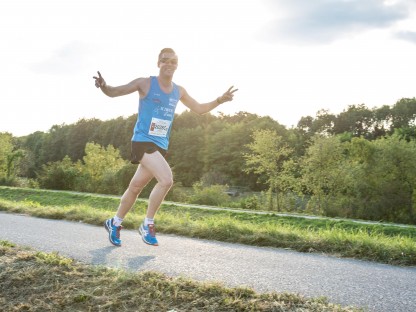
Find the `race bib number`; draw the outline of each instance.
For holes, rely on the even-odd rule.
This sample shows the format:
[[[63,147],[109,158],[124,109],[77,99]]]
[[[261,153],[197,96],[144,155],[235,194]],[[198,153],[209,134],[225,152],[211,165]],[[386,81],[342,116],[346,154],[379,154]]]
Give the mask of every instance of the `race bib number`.
[[[152,119],[149,130],[149,135],[151,135],[161,137],[166,137],[171,123],[171,121],[167,120],[160,119],[156,118],[152,118]]]

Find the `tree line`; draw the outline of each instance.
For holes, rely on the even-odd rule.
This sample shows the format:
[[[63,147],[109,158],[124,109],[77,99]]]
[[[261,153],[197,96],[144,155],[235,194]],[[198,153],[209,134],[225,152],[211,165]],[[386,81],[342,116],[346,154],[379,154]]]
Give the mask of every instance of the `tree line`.
[[[199,115],[186,111],[176,116],[173,126],[168,158],[177,184],[199,188],[220,185],[237,186],[263,193],[263,197],[245,198],[243,204],[250,208],[259,206],[282,211],[306,211],[325,215],[415,223],[416,155],[416,98],[402,98],[393,105],[370,109],[363,104],[349,106],[339,114],[332,114],[326,110],[320,110],[315,117],[307,116],[300,119],[296,127],[287,128],[271,118],[243,112],[232,115]],[[118,118],[106,121],[95,119],[82,119],[73,124],[54,125],[48,132],[36,132],[24,137],[14,137],[7,133],[0,134],[0,183],[12,185],[25,182],[51,189],[73,189],[85,191],[119,194],[124,191],[135,169],[129,162],[132,131],[137,115],[126,118]]]

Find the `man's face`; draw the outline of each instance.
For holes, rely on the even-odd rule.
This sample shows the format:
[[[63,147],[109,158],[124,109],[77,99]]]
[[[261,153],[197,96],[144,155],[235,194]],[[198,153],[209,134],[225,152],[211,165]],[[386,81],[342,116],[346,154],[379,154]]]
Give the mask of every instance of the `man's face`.
[[[176,54],[174,53],[163,53],[160,57],[158,63],[158,65],[161,71],[163,70],[164,72],[173,74],[177,68],[178,64],[178,58]]]

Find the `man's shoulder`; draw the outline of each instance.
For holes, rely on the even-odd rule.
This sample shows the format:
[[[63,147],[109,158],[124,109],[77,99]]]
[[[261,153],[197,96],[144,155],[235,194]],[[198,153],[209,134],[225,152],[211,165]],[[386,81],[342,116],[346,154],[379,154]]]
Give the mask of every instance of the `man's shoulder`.
[[[152,77],[151,76],[149,77],[141,77],[136,79],[137,83],[141,86],[143,87],[144,86],[150,86],[151,82],[152,78],[151,80]]]
[[[134,82],[139,92],[141,97],[145,96],[150,88],[151,82],[151,77],[141,77],[134,80]]]

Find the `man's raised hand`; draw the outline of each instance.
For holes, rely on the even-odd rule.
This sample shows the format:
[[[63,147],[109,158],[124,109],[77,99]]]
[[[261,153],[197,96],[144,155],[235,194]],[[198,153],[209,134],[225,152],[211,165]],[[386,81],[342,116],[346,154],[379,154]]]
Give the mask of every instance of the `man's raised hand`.
[[[95,86],[98,88],[104,87],[106,84],[105,80],[104,80],[99,71],[97,71],[98,75],[98,78],[97,76],[93,76],[93,79],[95,79]]]
[[[234,100],[233,99],[234,93],[239,90],[237,89],[233,89],[234,87],[235,86],[231,86],[223,95],[217,98],[217,102],[221,104],[230,101]]]

